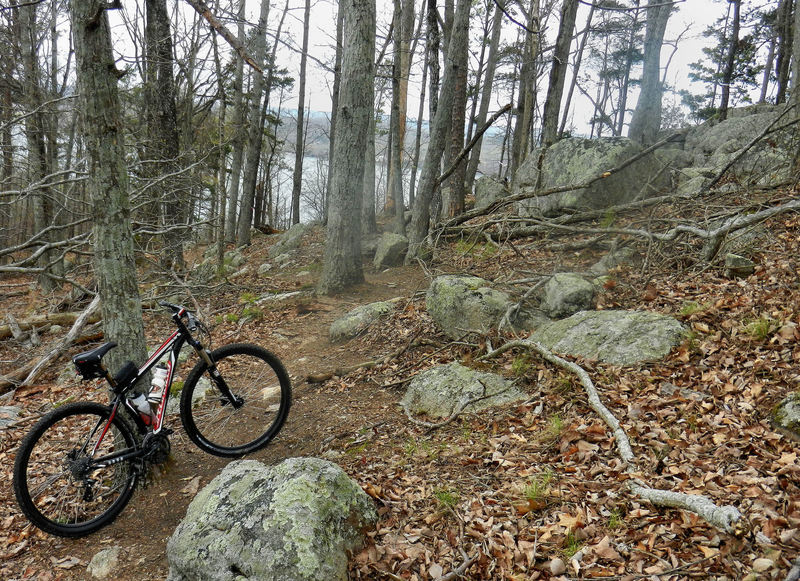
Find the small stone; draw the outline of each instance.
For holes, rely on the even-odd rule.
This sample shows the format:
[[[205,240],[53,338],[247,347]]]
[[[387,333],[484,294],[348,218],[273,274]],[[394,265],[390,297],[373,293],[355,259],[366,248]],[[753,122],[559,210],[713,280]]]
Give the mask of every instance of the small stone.
[[[725,256],[725,274],[730,278],[746,278],[755,272],[755,263],[745,257],[731,253],[730,253]]]
[[[118,568],[121,549],[118,545],[103,550],[94,555],[87,568],[87,572],[93,577],[99,579],[104,579],[108,577]]]
[[[563,575],[566,571],[566,565],[564,561],[560,558],[556,558],[550,561],[550,568],[551,574],[556,575]]]
[[[768,570],[774,566],[774,562],[767,558],[757,558],[753,563],[752,567],[754,572],[760,573]]]

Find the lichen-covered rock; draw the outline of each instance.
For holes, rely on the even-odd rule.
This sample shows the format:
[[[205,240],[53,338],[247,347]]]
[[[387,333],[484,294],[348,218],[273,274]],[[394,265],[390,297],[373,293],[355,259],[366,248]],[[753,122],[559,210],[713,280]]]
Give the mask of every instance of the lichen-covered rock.
[[[773,421],[776,426],[789,432],[800,438],[800,391],[791,394],[778,405],[773,414]]]
[[[553,318],[563,318],[591,308],[595,290],[592,284],[579,275],[572,273],[557,273],[547,282],[544,289],[544,295],[540,307],[547,315]]]
[[[470,332],[485,333],[495,327],[511,304],[509,296],[505,293],[489,287],[489,283],[484,279],[472,276],[450,275],[442,275],[433,280],[426,294],[426,309],[433,319],[450,338],[457,339]]]
[[[652,312],[607,310],[608,311],[584,311],[567,318],[544,325],[531,335],[531,339],[539,342],[555,352],[594,359],[618,365],[628,365],[643,361],[659,360],[666,356],[672,348],[682,340],[685,330],[681,324],[671,317]]]
[[[755,272],[755,263],[752,261],[742,256],[728,252],[725,257],[725,274],[730,278],[746,278]]]
[[[240,251],[235,249],[230,251],[225,252],[224,257],[224,262],[225,266],[229,267],[234,270],[239,268],[247,261]]]
[[[335,464],[318,458],[292,458],[272,468],[250,459],[231,463],[197,495],[188,508],[186,516],[167,543],[169,570],[168,581],[314,581],[322,579],[335,581],[347,579],[348,554],[362,547],[365,531],[377,522],[377,514],[369,497]]]
[[[670,187],[670,171],[664,167],[675,161],[673,157],[654,151],[623,169],[595,182],[588,188],[540,196],[518,202],[518,211],[523,214],[552,214],[564,209],[598,209],[655,195]],[[642,146],[626,138],[614,137],[597,139],[571,138],[559,140],[546,151],[541,164],[541,189],[581,184],[618,166],[642,152]],[[531,189],[537,185],[540,151],[533,151],[515,174],[515,193]]]
[[[270,257],[274,259],[281,255],[286,254],[298,248],[301,244],[303,235],[307,232],[309,226],[302,224],[295,224],[278,238],[277,242],[270,247],[268,253]]]
[[[374,267],[377,269],[402,265],[408,249],[408,239],[402,235],[390,232],[385,232],[380,239],[376,248],[373,263]]]
[[[331,326],[329,332],[329,337],[332,343],[345,340],[355,337],[366,330],[375,320],[390,313],[395,309],[395,305],[391,302],[387,301],[383,301],[360,306],[347,313],[345,316],[335,321]]]
[[[425,414],[432,417],[445,418],[460,410],[469,412],[476,411],[524,399],[525,395],[510,382],[499,375],[476,371],[466,367],[457,362],[431,368],[415,376],[409,384],[401,403],[404,408],[414,414]]]

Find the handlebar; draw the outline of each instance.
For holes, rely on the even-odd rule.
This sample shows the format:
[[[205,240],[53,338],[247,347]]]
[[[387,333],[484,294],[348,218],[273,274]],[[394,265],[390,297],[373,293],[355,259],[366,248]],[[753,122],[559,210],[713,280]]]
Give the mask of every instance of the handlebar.
[[[160,301],[159,305],[172,311],[173,315],[186,316],[187,320],[187,328],[191,331],[196,331],[200,322],[187,307],[170,303],[166,301]]]

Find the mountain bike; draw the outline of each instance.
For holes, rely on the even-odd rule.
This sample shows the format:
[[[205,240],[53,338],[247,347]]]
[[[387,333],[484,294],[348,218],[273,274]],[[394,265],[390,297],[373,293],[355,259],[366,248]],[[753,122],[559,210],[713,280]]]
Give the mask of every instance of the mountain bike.
[[[83,380],[105,379],[111,387],[111,405],[86,401],[64,404],[44,415],[23,439],[17,452],[13,474],[13,489],[22,512],[35,526],[52,535],[74,537],[87,535],[111,523],[130,501],[138,480],[146,474],[149,465],[164,462],[170,453],[169,435],[173,432],[165,424],[167,405],[171,396],[181,348],[188,343],[201,359],[187,376],[180,392],[180,417],[186,433],[193,443],[206,452],[217,456],[237,458],[264,448],[277,434],[285,422],[291,403],[290,379],[280,360],[268,350],[254,344],[234,343],[209,351],[193,334],[199,330],[208,334],[207,328],[185,307],[162,301],[161,306],[170,310],[176,329],[140,368],[128,360],[113,376],[101,360],[117,344],[112,341],[75,356],[72,361]],[[159,381],[154,380],[149,399],[132,390],[166,356],[166,375]]]

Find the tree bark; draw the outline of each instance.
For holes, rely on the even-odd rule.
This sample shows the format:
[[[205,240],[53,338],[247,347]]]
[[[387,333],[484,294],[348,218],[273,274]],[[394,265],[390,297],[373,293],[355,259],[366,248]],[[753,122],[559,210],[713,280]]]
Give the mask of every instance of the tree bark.
[[[365,154],[370,117],[373,113],[374,86],[373,67],[375,44],[375,0],[341,0],[340,9],[343,13],[343,41],[334,156],[336,163],[332,168],[330,199],[324,260],[319,289],[324,294],[334,293],[363,281],[361,250],[361,208],[363,189]]]
[[[550,72],[548,89],[543,111],[542,142],[546,148],[558,140],[557,130],[560,113],[563,90],[565,82],[569,52],[576,20],[577,9],[579,4],[579,0],[564,0],[562,7],[558,33],[553,58],[553,62]]]
[[[304,21],[300,71],[296,137],[295,142],[295,162],[293,176],[291,224],[296,224],[300,223],[300,200],[302,181],[304,150],[304,125],[307,55],[308,49],[310,14],[310,0],[305,0],[304,11]]]
[[[481,127],[486,121],[491,103],[494,77],[498,59],[498,54],[503,15],[502,10],[496,5],[493,19],[488,53],[486,61],[486,68],[483,80],[480,104],[477,115],[474,121],[476,127]],[[465,178],[465,189],[469,194],[472,190],[476,174],[479,167],[482,144],[482,136],[476,143],[470,155]]]
[[[644,50],[644,61],[641,88],[636,108],[632,117],[628,134],[629,138],[642,144],[648,146],[656,142],[661,123],[663,87],[661,83],[660,66],[660,57],[665,31],[670,14],[672,6],[664,3],[660,0],[649,0],[647,8],[647,20]]]
[[[515,175],[517,170],[527,156],[531,148],[530,140],[534,109],[536,105],[536,79],[535,64],[539,49],[540,7],[540,0],[532,0],[527,18],[527,28],[519,76],[519,90],[515,129],[513,137],[510,170],[511,176]]]
[[[778,34],[776,68],[777,77],[776,100],[776,104],[785,103],[788,92],[790,67],[790,61],[793,60],[793,53],[792,48],[794,31],[792,25],[792,8],[793,0],[780,0],[777,10],[777,20],[776,25]]]
[[[105,2],[98,0],[71,0],[71,13],[84,137],[89,160],[89,192],[94,221],[94,269],[102,305],[103,326],[106,339],[120,345],[107,356],[108,367],[114,371],[125,360],[143,361],[146,357],[146,348],[133,248],[128,191],[128,178],[117,81],[120,75],[115,66]]]
[[[409,239],[410,247],[405,261],[410,262],[420,255],[422,245],[428,233],[431,211],[431,203],[436,186],[442,155],[444,151],[454,96],[454,87],[457,63],[453,59],[454,53],[467,43],[469,26],[469,14],[470,4],[469,0],[459,0],[455,13],[451,37],[451,46],[448,50],[444,76],[436,114],[430,130],[428,148],[422,170],[418,195],[415,202]]]
[[[263,140],[264,117],[261,110],[262,97],[265,87],[264,73],[253,70],[254,77],[250,102],[248,140],[242,188],[241,203],[237,226],[236,246],[243,246],[250,243],[250,230],[253,222],[255,193]],[[258,24],[254,33],[254,60],[264,70],[266,63],[267,50],[266,33],[270,4],[269,0],[262,0]]]
[[[729,43],[725,67],[723,73],[721,93],[721,101],[719,109],[719,116],[720,120],[726,120],[728,111],[730,98],[730,91],[734,76],[735,62],[738,49],[740,25],[740,12],[741,0],[728,0],[733,6],[732,25],[731,37]]]
[[[344,14],[341,2],[338,5],[336,31],[336,43],[334,65],[334,76],[331,99],[331,117],[329,127],[329,149],[327,175],[326,185],[324,199],[323,222],[327,224],[329,203],[331,194],[333,170],[333,167],[336,162],[335,157],[336,123],[337,124],[339,94],[340,94],[342,59]]]

